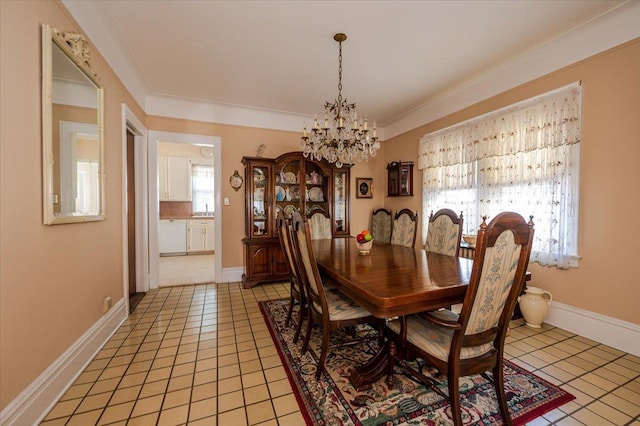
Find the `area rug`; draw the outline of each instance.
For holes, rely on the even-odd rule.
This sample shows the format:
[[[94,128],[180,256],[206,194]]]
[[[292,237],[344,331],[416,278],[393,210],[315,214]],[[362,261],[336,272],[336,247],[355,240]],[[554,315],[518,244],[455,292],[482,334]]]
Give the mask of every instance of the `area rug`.
[[[309,425],[452,425],[449,402],[432,390],[414,381],[397,368],[393,389],[387,388],[384,378],[373,384],[370,389],[358,393],[350,384],[348,378],[353,366],[363,363],[375,354],[378,348],[376,341],[376,332],[367,326],[357,327],[358,336],[369,333],[372,338],[363,343],[339,347],[331,351],[326,362],[326,368],[319,380],[315,379],[317,360],[320,352],[321,336],[319,329],[314,329],[310,344],[310,349],[305,355],[301,355],[302,338],[294,345],[293,340],[295,325],[292,320],[288,327],[284,326],[289,299],[262,301],[260,306],[305,419]],[[521,425],[573,399],[572,395],[512,363],[505,360],[505,388],[513,424]],[[462,414],[464,425],[487,425],[502,424],[493,385],[489,379],[490,374],[467,377],[460,380]],[[337,331],[332,338],[333,342],[352,339],[351,335]],[[442,388],[447,393],[446,383],[443,379]],[[429,371],[434,378],[436,371]]]

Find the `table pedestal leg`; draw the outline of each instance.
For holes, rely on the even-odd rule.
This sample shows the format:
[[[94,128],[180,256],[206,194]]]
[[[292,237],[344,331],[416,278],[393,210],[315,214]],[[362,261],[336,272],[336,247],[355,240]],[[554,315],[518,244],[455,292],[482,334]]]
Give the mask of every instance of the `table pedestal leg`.
[[[393,367],[389,361],[390,354],[395,355],[395,343],[387,341],[384,344],[376,355],[366,363],[354,369],[350,376],[350,382],[354,388],[358,391],[364,390],[372,384],[387,374],[387,381],[388,385],[392,381],[393,373],[389,369]]]

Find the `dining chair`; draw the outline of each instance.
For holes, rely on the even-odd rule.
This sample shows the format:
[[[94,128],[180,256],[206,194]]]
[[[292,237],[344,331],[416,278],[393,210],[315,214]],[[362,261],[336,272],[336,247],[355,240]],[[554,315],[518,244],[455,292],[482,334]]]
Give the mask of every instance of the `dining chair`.
[[[407,247],[414,247],[416,238],[418,213],[417,210],[414,214],[411,210],[405,208],[397,212],[394,217],[391,239],[391,244],[400,245]]]
[[[331,219],[322,212],[317,212],[310,216],[308,220],[311,232],[311,237],[313,240],[322,239],[332,239]]]
[[[453,210],[445,208],[439,210],[434,214],[432,211],[429,219],[426,243],[424,247],[426,251],[438,253],[451,256],[459,256],[460,244],[463,226],[463,215],[457,216]]]
[[[364,308],[358,305],[351,299],[343,295],[336,289],[325,288],[320,275],[312,248],[312,242],[309,223],[306,223],[299,212],[294,212],[292,218],[292,228],[294,256],[298,264],[307,299],[307,327],[302,348],[302,354],[305,354],[308,348],[313,324],[320,324],[322,331],[322,339],[321,352],[315,377],[319,378],[323,370],[328,353],[331,333],[339,328],[353,327],[360,324],[371,323],[377,325],[379,340],[382,335],[383,321],[375,318]],[[358,338],[347,343],[356,343],[363,340]]]
[[[372,212],[370,232],[374,240],[389,243],[391,239],[392,225],[392,215],[391,211],[384,208],[378,208]]]
[[[296,328],[293,341],[297,343],[302,328],[302,324],[306,315],[306,299],[302,281],[300,278],[300,272],[294,259],[293,248],[291,238],[291,227],[285,218],[283,212],[278,210],[276,220],[276,226],[281,247],[289,271],[290,283],[290,300],[287,315],[284,326],[288,326],[292,316],[295,305],[299,305],[298,316],[296,324]]]
[[[487,225],[485,216],[478,232],[476,252],[470,279],[460,314],[456,315],[449,310],[441,310],[404,317],[388,322],[389,336],[399,346],[395,357],[390,350],[389,361],[392,367],[396,359],[404,369],[450,402],[454,425],[462,425],[462,418],[459,388],[459,378],[491,371],[498,401],[504,424],[511,424],[504,387],[503,366],[505,337],[527,269],[534,233],[532,216],[528,223],[518,213],[504,212],[499,214]],[[416,368],[406,361],[419,358],[433,365],[448,381],[448,395],[438,388],[435,380],[423,374],[421,364]]]

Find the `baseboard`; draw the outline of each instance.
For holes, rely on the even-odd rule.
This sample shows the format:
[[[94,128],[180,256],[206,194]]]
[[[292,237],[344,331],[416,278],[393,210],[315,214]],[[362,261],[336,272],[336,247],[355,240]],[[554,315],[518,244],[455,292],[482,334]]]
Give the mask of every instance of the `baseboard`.
[[[244,267],[235,267],[231,268],[223,268],[222,277],[222,283],[233,282],[240,282],[242,279],[242,275],[245,271]]]
[[[125,298],[122,298],[102,317],[23,391],[0,413],[0,425],[33,425],[38,424],[84,369],[127,317]]]
[[[598,342],[640,357],[640,325],[624,321],[596,313],[577,308],[553,301],[545,322]]]

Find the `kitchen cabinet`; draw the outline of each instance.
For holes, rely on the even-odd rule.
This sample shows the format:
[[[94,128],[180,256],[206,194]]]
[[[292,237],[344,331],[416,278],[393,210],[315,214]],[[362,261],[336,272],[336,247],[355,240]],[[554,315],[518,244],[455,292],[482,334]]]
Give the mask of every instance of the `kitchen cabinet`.
[[[187,219],[167,219],[159,221],[159,229],[158,233],[159,241],[159,250],[160,254],[166,254],[187,253]]]
[[[166,156],[159,156],[159,168],[158,172],[159,178],[159,197],[160,201],[192,201],[191,160],[187,158]]]
[[[215,250],[215,224],[214,220],[205,220],[191,219],[188,220],[187,241],[187,252],[210,252]]]
[[[245,229],[246,235],[243,241],[245,249],[245,272],[242,278],[244,288],[249,288],[261,282],[285,280],[289,277],[286,263],[280,247],[275,218],[280,210],[287,218],[297,209],[307,218],[319,212],[331,220],[333,237],[349,237],[349,200],[350,164],[337,168],[323,160],[319,161],[305,158],[301,152],[290,152],[273,159],[258,157],[244,157],[242,161],[245,166]]]

